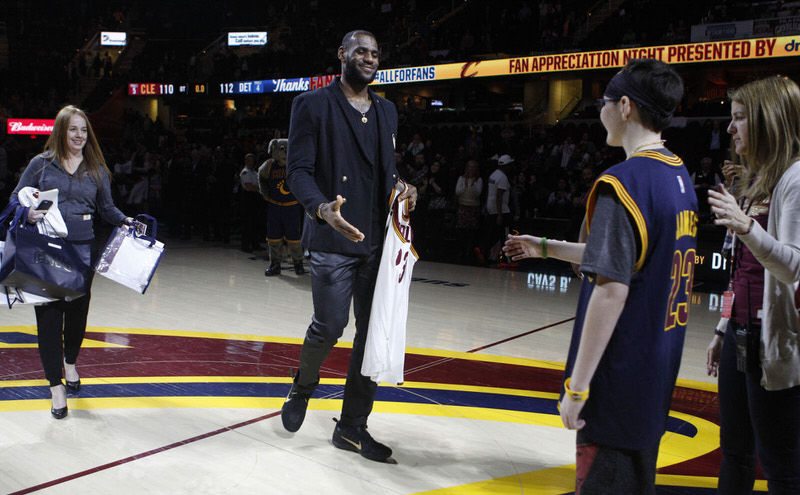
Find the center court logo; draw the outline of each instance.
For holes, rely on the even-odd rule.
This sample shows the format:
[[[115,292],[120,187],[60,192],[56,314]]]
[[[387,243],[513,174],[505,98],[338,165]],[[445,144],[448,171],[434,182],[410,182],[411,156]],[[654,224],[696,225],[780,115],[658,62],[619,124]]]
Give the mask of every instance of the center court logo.
[[[70,399],[70,409],[98,410],[131,407],[253,409],[256,416],[279,410],[291,386],[287,363],[296,363],[302,339],[179,331],[97,328],[89,327],[79,363],[83,385],[77,401]],[[406,381],[402,387],[379,386],[373,411],[377,413],[414,417],[437,417],[439,421],[485,421],[551,428],[562,428],[556,405],[563,372],[562,365],[527,359],[413,348],[407,348]],[[716,394],[697,389],[679,387],[662,444],[663,468],[671,465],[672,474],[694,476],[705,470],[708,477],[716,477],[715,469],[690,462],[718,448],[719,431],[716,425],[695,413],[708,410]],[[50,407],[49,391],[41,370],[34,327],[0,327],[0,347],[15,366],[0,382],[0,414],[11,411],[30,411],[41,414]],[[336,412],[340,411],[350,345],[342,343],[333,349],[309,409]],[[534,486],[546,470],[531,473]],[[507,483],[503,477],[483,483]]]

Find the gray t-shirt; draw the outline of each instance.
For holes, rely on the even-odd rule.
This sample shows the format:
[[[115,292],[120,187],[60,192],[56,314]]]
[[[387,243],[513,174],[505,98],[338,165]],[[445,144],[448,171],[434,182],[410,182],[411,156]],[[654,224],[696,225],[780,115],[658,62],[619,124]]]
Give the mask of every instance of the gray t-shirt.
[[[631,218],[622,204],[610,188],[600,185],[587,241],[580,269],[582,273],[604,276],[615,281],[629,285],[634,270],[637,248],[635,233]]]

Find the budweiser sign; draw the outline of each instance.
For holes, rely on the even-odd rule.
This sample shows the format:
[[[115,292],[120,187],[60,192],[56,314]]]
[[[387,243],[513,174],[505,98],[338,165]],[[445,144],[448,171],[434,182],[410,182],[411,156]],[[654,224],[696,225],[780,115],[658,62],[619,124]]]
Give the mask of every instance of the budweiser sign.
[[[7,130],[8,134],[47,135],[51,133],[54,126],[54,119],[8,119],[7,121]]]

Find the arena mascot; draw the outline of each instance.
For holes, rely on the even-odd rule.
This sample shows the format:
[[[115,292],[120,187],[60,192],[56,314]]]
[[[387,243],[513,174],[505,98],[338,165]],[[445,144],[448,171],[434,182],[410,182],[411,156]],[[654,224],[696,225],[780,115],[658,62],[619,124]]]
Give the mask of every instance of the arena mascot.
[[[303,265],[303,249],[301,245],[301,235],[303,208],[288,188],[286,163],[288,139],[272,139],[269,144],[268,151],[271,157],[260,166],[258,171],[260,192],[267,202],[267,238],[270,254],[270,264],[265,271],[265,276],[275,276],[281,273],[282,248],[285,242],[294,266],[295,274],[300,275],[305,273]]]

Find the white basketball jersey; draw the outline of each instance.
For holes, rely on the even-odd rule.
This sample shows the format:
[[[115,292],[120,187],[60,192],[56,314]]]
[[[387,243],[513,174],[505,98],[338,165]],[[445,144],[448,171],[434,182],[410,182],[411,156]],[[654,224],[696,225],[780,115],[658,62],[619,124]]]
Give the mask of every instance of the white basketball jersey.
[[[409,291],[413,268],[418,256],[412,245],[413,235],[410,224],[409,207],[409,200],[398,201],[400,194],[395,188],[392,194],[392,201],[385,229],[385,239],[372,304],[364,357],[361,370],[362,375],[367,376],[377,383],[382,381],[393,384],[403,383],[407,315],[408,311]]]

